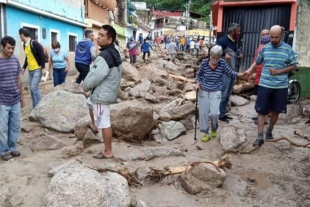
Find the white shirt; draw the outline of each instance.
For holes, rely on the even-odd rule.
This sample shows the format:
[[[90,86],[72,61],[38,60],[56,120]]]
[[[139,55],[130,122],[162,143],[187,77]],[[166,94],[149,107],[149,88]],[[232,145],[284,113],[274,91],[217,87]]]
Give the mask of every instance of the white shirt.
[[[192,41],[190,43],[190,49],[194,49],[195,47],[195,43],[196,42]]]

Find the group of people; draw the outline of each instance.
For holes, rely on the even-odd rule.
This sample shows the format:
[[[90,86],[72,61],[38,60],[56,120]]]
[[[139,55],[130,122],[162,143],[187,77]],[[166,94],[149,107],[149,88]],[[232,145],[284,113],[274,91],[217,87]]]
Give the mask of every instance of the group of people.
[[[241,33],[241,29],[239,24],[233,23],[228,27],[228,34],[218,40],[217,45],[213,46],[211,49],[209,58],[203,60],[196,78],[196,89],[199,90],[198,94],[200,129],[205,134],[201,141],[207,141],[217,136],[218,120],[227,123],[233,118],[226,114],[226,109],[236,78],[241,78],[249,81],[253,74],[256,70],[255,89],[255,94],[257,94],[257,99],[255,105],[255,109],[258,115],[254,120],[257,120],[258,130],[257,138],[253,145],[255,147],[259,147],[264,143],[264,139],[273,139],[273,129],[278,119],[279,113],[286,113],[288,84],[288,73],[295,71],[297,68],[297,62],[295,54],[290,45],[286,44],[282,39],[284,28],[278,25],[271,27],[271,29],[263,29],[261,33],[261,43],[257,49],[253,62],[250,68],[243,73],[238,73],[242,55],[238,47],[238,43]],[[264,137],[264,126],[266,118],[270,113],[270,118],[266,132]],[[211,120],[211,131],[209,134],[209,117]]]
[[[109,25],[103,25],[98,34],[97,43],[100,48],[100,53],[96,55],[95,48],[93,41],[94,36],[91,30],[85,30],[85,38],[77,44],[75,62],[76,67],[79,73],[75,83],[79,84],[83,81],[82,87],[84,91],[91,91],[91,95],[86,102],[92,122],[89,127],[94,133],[98,133],[101,129],[106,149],[93,156],[98,159],[112,158],[112,131],[110,121],[110,110],[109,105],[117,102],[116,101],[121,81],[122,60],[117,46],[115,45],[117,33],[113,27]],[[29,31],[23,27],[19,31],[20,40],[24,43],[23,46],[26,57],[25,62],[22,69],[18,59],[13,55],[16,44],[16,40],[10,36],[6,36],[1,39],[0,68],[0,159],[7,161],[14,157],[20,156],[20,152],[16,149],[16,145],[21,129],[21,107],[25,106],[21,78],[27,68],[28,69],[29,85],[33,109],[41,101],[41,93],[39,89],[39,84],[42,76],[47,72],[45,68],[46,56],[44,49],[39,42],[31,39]],[[61,84],[64,80],[69,67],[69,62],[67,53],[60,49],[60,43],[56,41],[52,43],[52,49],[49,56],[50,63],[49,70],[53,69],[54,85]]]
[[[242,56],[237,43],[241,33],[240,25],[233,23],[228,29],[228,34],[218,40],[217,44],[211,48],[210,56],[202,61],[196,79],[198,92],[200,131],[206,134],[201,140],[206,142],[217,136],[218,120],[228,123],[228,119],[233,119],[226,114],[226,108],[236,78],[248,80],[256,70],[256,83],[257,100],[255,106],[257,114],[258,134],[253,146],[260,146],[264,143],[264,139],[273,139],[272,132],[280,113],[286,113],[286,108],[288,81],[288,73],[296,70],[296,55],[290,46],[282,41],[283,27],[276,25],[269,30],[265,29],[261,32],[261,44],[258,48],[252,66],[243,73],[239,73],[239,67]],[[100,48],[100,52],[97,56],[93,42],[93,31],[85,30],[85,39],[78,43],[76,49],[75,65],[79,73],[75,83],[79,84],[83,81],[82,87],[84,91],[92,91],[86,102],[92,122],[89,127],[95,134],[102,130],[105,148],[93,157],[99,159],[108,159],[113,157],[112,146],[112,132],[110,120],[110,104],[115,104],[121,81],[122,61],[116,42],[116,30],[109,25],[103,25],[98,34],[97,43]],[[41,100],[39,85],[42,75],[46,74],[44,48],[36,41],[31,39],[29,31],[22,27],[19,32],[26,56],[25,62],[22,69],[17,58],[13,55],[16,43],[13,37],[8,36],[1,38],[0,69],[0,154],[2,160],[9,160],[14,157],[20,156],[20,152],[15,148],[21,129],[20,108],[24,106],[24,99],[21,80],[21,76],[28,68],[29,83],[32,100],[32,106],[35,107]],[[61,50],[59,42],[53,42],[50,57],[50,65],[49,70],[53,69],[54,85],[61,84],[64,80],[70,63],[66,52]],[[148,48],[143,44],[150,44],[151,39],[144,39],[140,47],[146,54]],[[174,41],[168,49],[172,55],[179,49]],[[264,127],[265,118],[270,113],[269,124],[264,138]],[[209,134],[209,118],[211,122],[211,129]]]

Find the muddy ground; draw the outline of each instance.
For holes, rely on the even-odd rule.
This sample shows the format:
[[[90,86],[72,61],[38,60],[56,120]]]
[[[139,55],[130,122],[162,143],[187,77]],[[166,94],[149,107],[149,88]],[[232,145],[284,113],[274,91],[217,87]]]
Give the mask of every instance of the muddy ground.
[[[230,155],[230,160],[233,164],[231,169],[226,169],[227,179],[221,187],[207,193],[198,195],[190,195],[178,184],[178,176],[165,178],[161,183],[151,184],[141,187],[132,187],[131,191],[137,200],[142,200],[150,207],[286,207],[305,207],[310,206],[310,150],[294,147],[284,141],[276,143],[266,143],[259,149],[249,154]],[[26,107],[22,109],[22,124],[33,129],[28,133],[22,131],[17,147],[22,153],[21,157],[6,162],[0,161],[0,207],[39,207],[43,205],[44,197],[47,191],[50,179],[47,174],[48,170],[70,160],[63,158],[60,150],[32,152],[28,145],[35,135],[44,133],[53,135],[70,145],[75,144],[76,138],[69,138],[70,134],[64,134],[43,128],[39,123],[30,122],[26,119],[31,111],[31,103],[30,94],[25,90]],[[199,140],[204,134],[198,133],[198,141],[194,145],[194,131],[192,130],[185,135],[163,145],[181,149],[187,155],[183,157],[156,158],[149,161],[132,161],[122,162],[118,160],[96,160],[92,158],[94,152],[103,149],[103,144],[93,145],[78,156],[73,158],[95,167],[126,165],[133,169],[142,166],[155,166],[160,168],[167,166],[179,166],[187,164],[192,161],[216,160],[222,156],[223,152],[218,138],[214,139],[207,143],[203,143]],[[252,144],[256,137],[256,126],[250,118],[255,115],[253,108],[254,103],[252,100],[249,105],[232,108],[231,115],[235,119],[228,124],[246,130],[247,141],[244,145],[244,149],[251,149]],[[304,140],[293,135],[294,129],[310,136],[310,129],[309,124],[305,124],[306,118],[297,117],[286,122],[284,117],[274,129],[274,136],[287,135],[297,142],[304,143]],[[113,140],[114,157],[126,159],[131,152],[140,152],[143,147],[163,146],[152,141],[145,141],[141,146],[117,140]],[[46,94],[54,89],[50,81],[41,85],[42,93]],[[227,124],[220,123],[219,131]],[[73,81],[73,77],[68,77],[66,81]],[[197,145],[204,150],[197,150]],[[310,103],[309,100],[302,103]]]

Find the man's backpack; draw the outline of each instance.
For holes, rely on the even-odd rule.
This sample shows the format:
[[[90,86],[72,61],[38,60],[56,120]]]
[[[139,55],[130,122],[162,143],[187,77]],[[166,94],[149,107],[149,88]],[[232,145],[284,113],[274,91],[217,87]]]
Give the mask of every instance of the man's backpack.
[[[49,56],[47,51],[43,46],[42,44],[38,42],[41,46],[44,53],[45,63],[48,63],[49,61]],[[36,51],[33,46],[33,41],[35,40],[31,40],[30,45],[31,43],[31,47],[36,54]]]

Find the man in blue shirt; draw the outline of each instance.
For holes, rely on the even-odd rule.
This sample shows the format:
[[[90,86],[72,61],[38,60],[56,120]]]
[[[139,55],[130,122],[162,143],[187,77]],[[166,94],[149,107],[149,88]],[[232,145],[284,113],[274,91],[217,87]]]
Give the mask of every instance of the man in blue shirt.
[[[263,133],[264,127],[265,116],[271,112],[270,120],[266,134],[266,139],[273,139],[272,130],[278,119],[279,113],[286,113],[288,89],[288,73],[297,70],[297,62],[295,54],[290,45],[282,42],[282,36],[285,29],[277,24],[270,29],[270,43],[266,44],[261,50],[256,60],[246,72],[248,76],[252,74],[257,66],[262,63],[264,64],[259,84],[255,109],[258,114],[258,138],[253,144],[254,147],[260,147],[264,142],[264,137]]]
[[[225,36],[219,39],[217,44],[221,46],[223,50],[223,56],[224,56],[227,63],[230,68],[235,71],[239,71],[239,61],[242,57],[242,56],[239,52],[238,45],[237,41],[238,41],[240,37],[241,31],[240,25],[235,23],[231,23],[228,29],[228,35]],[[232,92],[235,81],[235,79],[233,79],[224,74],[222,78],[223,86],[221,92],[222,90],[222,97],[220,107],[220,112],[219,119],[220,121],[228,123],[230,118],[231,120],[232,118],[226,115],[226,109],[230,96]]]
[[[148,53],[148,57],[147,58],[151,57],[150,56],[150,48],[153,49],[149,42],[148,43],[146,39],[144,39],[144,41],[142,45],[141,46],[141,52],[143,52],[143,59],[145,63],[145,57],[146,53]]]

